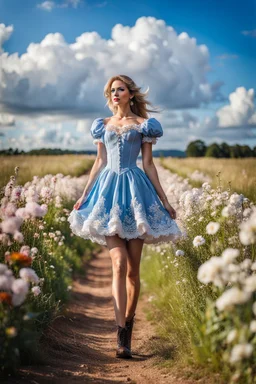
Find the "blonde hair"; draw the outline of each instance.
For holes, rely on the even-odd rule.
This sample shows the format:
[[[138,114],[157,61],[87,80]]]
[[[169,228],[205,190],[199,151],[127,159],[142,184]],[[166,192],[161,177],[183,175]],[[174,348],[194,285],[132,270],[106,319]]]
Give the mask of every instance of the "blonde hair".
[[[133,80],[129,77],[125,75],[117,75],[113,76],[109,79],[104,87],[104,95],[107,100],[106,106],[108,106],[111,111],[115,114],[118,107],[113,105],[111,98],[111,88],[112,84],[115,80],[119,80],[125,83],[131,95],[133,95],[132,102],[133,100],[133,105],[130,105],[132,112],[138,116],[145,118],[148,118],[148,112],[152,112],[159,113],[159,109],[154,108],[151,102],[147,101],[146,98],[149,88],[147,89],[145,93],[141,92],[141,87],[138,87]],[[153,107],[153,109],[149,109],[148,106]]]

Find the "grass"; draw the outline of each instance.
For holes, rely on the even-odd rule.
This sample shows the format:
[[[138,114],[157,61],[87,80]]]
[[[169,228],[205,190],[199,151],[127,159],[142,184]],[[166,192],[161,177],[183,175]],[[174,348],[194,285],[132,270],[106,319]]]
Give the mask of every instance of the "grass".
[[[14,174],[14,169],[16,166],[20,166],[17,182],[20,185],[32,180],[34,176],[44,177],[47,174],[53,174],[62,173],[64,176],[69,175],[78,177],[90,170],[95,160],[95,155],[73,155],[51,156],[35,156],[19,155],[17,156],[1,156],[1,163],[2,172],[1,176],[0,187],[6,185],[9,180],[10,175]]]

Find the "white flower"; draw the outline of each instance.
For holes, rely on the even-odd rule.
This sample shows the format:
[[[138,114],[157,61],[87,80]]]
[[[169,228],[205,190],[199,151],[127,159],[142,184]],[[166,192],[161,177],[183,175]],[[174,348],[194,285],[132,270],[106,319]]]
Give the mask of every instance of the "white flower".
[[[34,296],[38,296],[41,292],[41,290],[39,286],[35,286],[33,287],[32,287],[31,291],[33,292]]]
[[[248,220],[241,223],[239,227],[240,227],[240,230],[239,237],[242,244],[247,245],[254,244],[256,241],[256,208],[254,207],[253,206],[252,213],[248,219]]]
[[[217,299],[215,304],[219,311],[229,310],[233,310],[234,305],[246,303],[251,297],[251,293],[249,292],[245,292],[236,287],[232,287],[226,291]]]
[[[255,316],[256,316],[256,302],[254,302],[252,306],[252,310]]]
[[[230,202],[230,204],[235,205],[237,207],[241,206],[243,201],[244,196],[242,194],[238,195],[239,194],[235,193],[231,195],[229,200]]]
[[[30,247],[26,245],[25,245],[21,247],[19,252],[26,255],[26,256],[30,256]]]
[[[34,248],[31,248],[31,254],[36,255],[38,253],[38,249],[36,247],[32,247]]]
[[[222,278],[221,277],[223,268],[225,265],[223,259],[220,257],[213,256],[210,260],[208,260],[199,267],[197,277],[199,281],[205,284],[212,282],[216,285],[219,286],[223,286]]]
[[[254,274],[250,276],[245,279],[244,284],[244,288],[246,292],[252,292],[256,291],[256,274]]]
[[[2,274],[0,276],[0,290],[6,291],[10,290],[13,282],[14,278],[10,277],[6,276],[8,275]]]
[[[13,292],[14,293],[18,295],[26,295],[28,292],[29,288],[29,284],[24,280],[20,278],[13,280],[13,282],[11,288]]]
[[[39,283],[39,279],[35,271],[31,268],[21,268],[19,272],[20,277],[28,282],[31,282],[37,284]]]
[[[54,265],[50,265],[49,267],[53,269],[55,269]]]
[[[200,235],[198,236],[196,236],[193,241],[193,245],[196,247],[197,247],[205,243],[205,239]]]
[[[236,329],[232,329],[227,336],[227,339],[226,340],[229,345],[231,343],[236,339],[237,335],[238,334]]]
[[[15,231],[13,236],[14,240],[20,243],[23,243],[24,241],[24,237],[22,233],[18,231]]]
[[[212,221],[208,223],[206,227],[206,232],[211,235],[216,234],[220,227],[220,224],[217,222],[212,222]]]
[[[225,207],[224,207],[221,212],[221,214],[223,217],[227,217],[232,216],[236,214],[236,210],[235,206],[229,205]]]
[[[234,364],[241,361],[242,359],[250,357],[253,351],[253,347],[251,344],[247,343],[242,343],[234,346],[231,351],[230,359],[230,363],[233,364]]]
[[[256,333],[256,320],[252,320],[250,324],[250,330],[252,333]]]
[[[12,217],[5,219],[1,224],[2,231],[5,233],[7,233],[14,234],[17,230],[18,232],[23,221],[20,217]]]
[[[31,217],[40,217],[44,216],[47,212],[48,211],[44,208],[46,207],[41,206],[35,202],[28,202],[25,207],[26,212],[30,214]]]
[[[226,264],[232,263],[239,255],[240,252],[239,249],[231,248],[226,248],[222,253],[222,258]]]
[[[182,250],[177,250],[175,253],[176,256],[184,256],[184,251]]]
[[[240,264],[241,269],[245,270],[249,270],[251,268],[252,264],[252,260],[248,258],[247,258],[243,260]]]

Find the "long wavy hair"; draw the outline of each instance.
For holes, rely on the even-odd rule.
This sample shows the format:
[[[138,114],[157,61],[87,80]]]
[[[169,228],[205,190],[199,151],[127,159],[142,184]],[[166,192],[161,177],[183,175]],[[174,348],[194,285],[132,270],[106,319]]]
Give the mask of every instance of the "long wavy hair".
[[[159,113],[160,111],[157,107],[153,107],[152,103],[146,100],[147,95],[149,90],[149,87],[145,93],[141,92],[141,87],[137,86],[133,80],[129,77],[125,75],[117,75],[113,76],[109,79],[104,87],[104,95],[107,100],[106,106],[108,106],[111,111],[115,114],[118,108],[118,107],[113,105],[111,98],[111,90],[112,84],[115,80],[119,80],[125,83],[131,95],[133,95],[132,102],[133,100],[133,105],[130,105],[131,111],[138,116],[145,118],[149,118],[148,113],[150,112]],[[152,109],[148,108],[149,105]]]

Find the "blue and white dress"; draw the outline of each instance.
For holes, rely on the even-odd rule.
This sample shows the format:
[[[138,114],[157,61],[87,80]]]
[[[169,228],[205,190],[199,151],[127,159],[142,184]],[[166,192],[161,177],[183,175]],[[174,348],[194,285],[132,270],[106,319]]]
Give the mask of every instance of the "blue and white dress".
[[[154,118],[145,119],[142,124],[131,124],[120,127],[108,123],[104,125],[104,118],[96,118],[93,122],[91,128],[91,134],[94,139],[93,143],[97,145],[98,141],[104,143],[107,153],[107,164],[100,172],[89,193],[78,210],[72,210],[68,218],[71,230],[74,234],[102,245],[107,245],[104,237],[117,234],[122,238],[127,240],[137,238],[144,239],[144,243],[153,244],[159,244],[170,241],[175,242],[181,237],[182,233],[174,219],[171,218],[169,213],[163,206],[152,183],[146,174],[135,164],[143,142],[148,142],[156,143],[159,137],[163,135],[162,127],[159,121]]]

